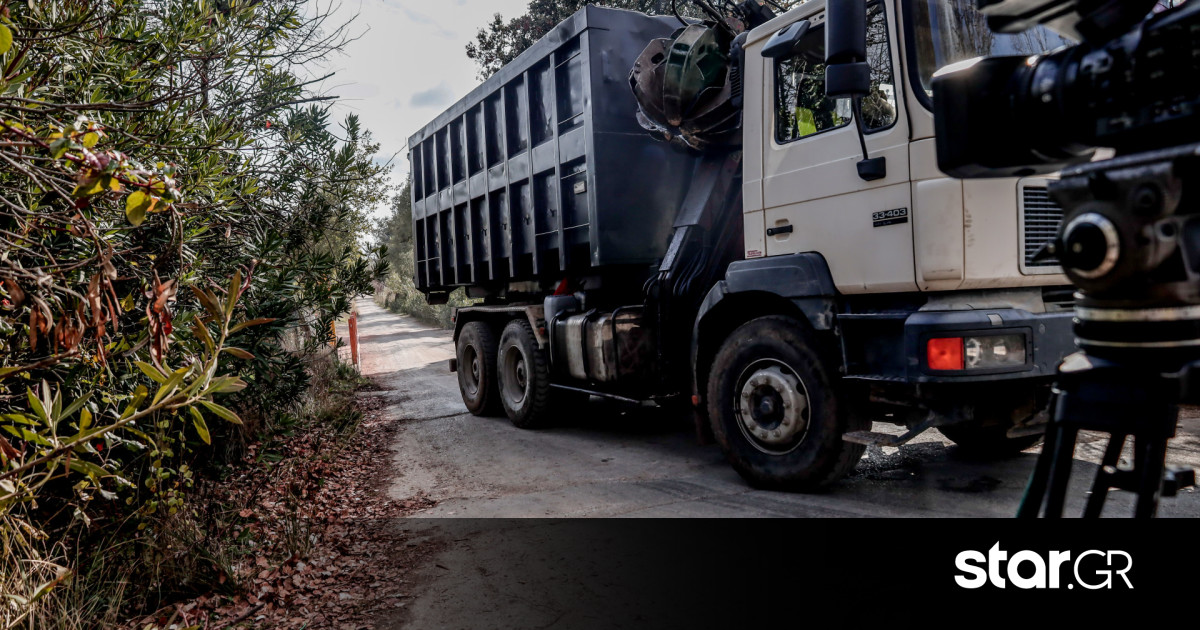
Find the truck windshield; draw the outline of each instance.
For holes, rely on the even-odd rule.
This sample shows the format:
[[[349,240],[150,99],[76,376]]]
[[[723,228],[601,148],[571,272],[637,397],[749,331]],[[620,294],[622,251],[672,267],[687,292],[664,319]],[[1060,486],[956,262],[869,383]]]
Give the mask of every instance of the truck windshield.
[[[976,0],[911,0],[909,17],[911,21],[919,80],[926,94],[932,95],[931,78],[939,68],[960,61],[983,56],[1028,55],[1046,52],[1076,43],[1044,27],[1038,27],[1019,34],[996,34],[989,29],[985,17],[975,8]]]

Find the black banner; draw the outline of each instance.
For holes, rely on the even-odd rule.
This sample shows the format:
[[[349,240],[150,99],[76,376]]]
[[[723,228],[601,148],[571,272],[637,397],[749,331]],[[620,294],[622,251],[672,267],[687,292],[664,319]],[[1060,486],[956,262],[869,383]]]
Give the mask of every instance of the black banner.
[[[427,585],[426,596],[445,600],[420,619],[446,628],[691,628],[802,627],[817,622],[856,627],[995,627],[1003,622],[1038,628],[1053,620],[1108,623],[1131,614],[1154,620],[1161,610],[1189,601],[1196,590],[1191,575],[1199,555],[1190,522],[957,520],[528,520],[412,519],[401,522],[408,535],[439,546],[421,572]]]

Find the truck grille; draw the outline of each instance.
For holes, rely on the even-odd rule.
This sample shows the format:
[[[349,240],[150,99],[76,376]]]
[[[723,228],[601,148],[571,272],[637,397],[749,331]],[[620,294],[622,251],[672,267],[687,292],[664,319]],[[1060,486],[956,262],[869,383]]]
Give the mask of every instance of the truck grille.
[[[1025,186],[1023,194],[1023,203],[1022,207],[1023,217],[1024,237],[1023,242],[1026,268],[1053,268],[1061,265],[1056,258],[1043,259],[1036,262],[1032,260],[1035,254],[1047,243],[1053,240],[1057,235],[1064,217],[1064,210],[1050,196],[1046,186]]]

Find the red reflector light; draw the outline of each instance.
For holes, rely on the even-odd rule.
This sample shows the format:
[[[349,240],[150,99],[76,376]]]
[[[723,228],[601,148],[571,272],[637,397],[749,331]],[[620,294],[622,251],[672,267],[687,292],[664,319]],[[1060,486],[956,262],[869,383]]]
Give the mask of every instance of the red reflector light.
[[[928,340],[927,350],[928,369],[942,371],[955,371],[964,369],[964,343],[962,338],[937,338]]]

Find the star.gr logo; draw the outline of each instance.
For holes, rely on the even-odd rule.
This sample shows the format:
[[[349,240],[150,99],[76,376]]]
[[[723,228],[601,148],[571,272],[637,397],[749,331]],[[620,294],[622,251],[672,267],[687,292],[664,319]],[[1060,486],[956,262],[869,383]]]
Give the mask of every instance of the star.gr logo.
[[[1123,588],[1134,589],[1128,574],[1133,566],[1133,558],[1129,553],[1117,550],[1087,550],[1073,557],[1071,551],[1049,551],[1046,555],[1030,550],[1021,550],[1010,555],[997,541],[987,552],[972,550],[960,552],[955,558],[955,566],[959,573],[954,576],[956,584],[965,589],[978,589],[990,585],[999,589],[1011,587],[1024,590],[1039,589],[1074,589],[1076,585],[1089,590]]]

